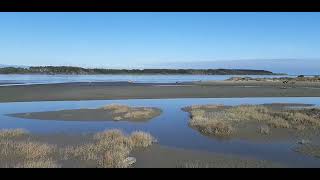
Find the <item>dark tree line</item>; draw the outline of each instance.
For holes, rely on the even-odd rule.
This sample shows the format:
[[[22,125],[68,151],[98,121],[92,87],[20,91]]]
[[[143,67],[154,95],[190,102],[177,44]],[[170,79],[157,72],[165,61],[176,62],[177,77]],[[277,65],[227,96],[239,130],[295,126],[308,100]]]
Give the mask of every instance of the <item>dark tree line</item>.
[[[112,69],[86,68],[66,66],[33,66],[35,67],[24,68],[10,67],[0,68],[0,74],[74,74],[78,75],[95,74],[184,74],[205,75],[273,75],[273,73],[269,71],[261,70],[234,69]]]

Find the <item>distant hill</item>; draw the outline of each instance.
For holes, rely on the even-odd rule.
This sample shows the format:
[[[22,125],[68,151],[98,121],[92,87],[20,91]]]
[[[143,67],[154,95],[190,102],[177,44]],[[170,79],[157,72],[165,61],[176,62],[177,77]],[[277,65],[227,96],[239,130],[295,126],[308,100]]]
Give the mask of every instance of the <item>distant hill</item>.
[[[185,74],[204,75],[274,75],[274,73],[270,71],[262,70],[240,69],[129,69],[105,69],[91,68],[93,69],[86,68],[66,66],[36,66],[27,68],[19,67],[8,67],[0,68],[0,74],[72,74],[76,75],[99,74],[174,74],[181,75]]]

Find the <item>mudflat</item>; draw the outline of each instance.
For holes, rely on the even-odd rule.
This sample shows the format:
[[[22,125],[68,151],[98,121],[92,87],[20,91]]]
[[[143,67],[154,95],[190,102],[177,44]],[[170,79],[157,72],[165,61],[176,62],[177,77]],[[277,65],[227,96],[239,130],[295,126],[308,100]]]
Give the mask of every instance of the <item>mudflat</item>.
[[[158,108],[142,107],[132,107],[124,105],[112,104],[100,108],[92,109],[81,109],[63,110],[59,111],[39,112],[22,113],[12,114],[7,115],[9,116],[30,119],[47,120],[51,120],[74,121],[122,121],[141,122],[145,122],[155,117],[160,115],[162,111]]]
[[[90,83],[67,83],[53,84],[31,85],[24,85],[0,87],[0,102],[15,102],[38,101],[55,101],[78,100],[95,100],[118,99],[154,99],[177,98],[214,98],[259,97],[320,97],[320,83],[316,82],[308,83],[297,83],[294,85],[288,85],[284,86],[281,82],[240,82],[218,81],[214,81],[210,82],[168,83],[136,83],[122,82],[106,83],[102,82]]]
[[[133,151],[132,155],[138,159],[134,167],[139,168],[280,168],[286,166],[279,163],[263,160],[259,160],[254,158],[248,157],[244,157],[232,155],[216,153],[202,151],[192,150],[188,150],[163,146],[156,144],[149,148]]]

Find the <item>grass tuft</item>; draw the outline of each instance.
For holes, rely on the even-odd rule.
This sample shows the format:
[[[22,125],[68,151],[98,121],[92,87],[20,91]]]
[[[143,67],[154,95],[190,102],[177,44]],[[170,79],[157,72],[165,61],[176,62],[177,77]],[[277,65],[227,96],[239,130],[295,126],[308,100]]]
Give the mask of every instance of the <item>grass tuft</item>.
[[[131,133],[131,136],[125,136],[119,129],[110,130],[95,134],[94,136],[95,142],[91,144],[87,144],[75,147],[69,147],[65,149],[66,159],[80,159],[84,161],[95,161],[98,167],[107,168],[125,168],[130,166],[132,162],[128,160],[130,152],[134,149],[140,147],[147,147],[151,146],[154,141],[154,139],[150,134],[139,131]]]
[[[16,138],[21,137],[29,135],[29,132],[25,130],[21,129],[4,129],[0,130],[0,139],[2,139],[7,138],[5,139]]]
[[[233,134],[236,128],[235,127],[240,124],[247,124],[247,125],[251,123],[266,124],[271,128],[290,128],[296,130],[302,131],[309,128],[315,129],[316,128],[320,128],[320,109],[314,109],[310,110],[306,109],[290,110],[276,110],[266,106],[262,105],[242,105],[230,107],[225,106],[221,105],[195,105],[187,107],[183,108],[183,110],[189,111],[190,115],[189,125],[197,129],[202,133],[210,135],[219,136],[229,136]],[[266,134],[266,128],[258,130],[263,134]]]
[[[132,144],[133,147],[140,148],[142,147],[143,148],[151,146],[155,141],[156,143],[156,139],[150,134],[145,132],[140,131],[136,131],[132,133],[130,137]]]
[[[125,119],[138,120],[142,120],[151,119],[154,117],[159,115],[161,111],[155,108],[137,107],[130,107],[125,105],[115,104],[110,104],[112,105],[108,105],[101,108],[105,110],[111,111],[113,115],[113,119],[117,121]]]

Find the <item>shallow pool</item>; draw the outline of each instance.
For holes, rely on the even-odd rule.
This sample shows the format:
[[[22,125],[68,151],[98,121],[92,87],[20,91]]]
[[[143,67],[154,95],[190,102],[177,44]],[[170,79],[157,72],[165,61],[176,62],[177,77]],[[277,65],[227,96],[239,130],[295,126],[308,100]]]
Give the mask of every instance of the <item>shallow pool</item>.
[[[88,133],[100,131],[113,128],[119,128],[129,133],[135,130],[141,130],[149,132],[158,139],[160,144],[173,147],[202,150],[226,153],[248,156],[266,160],[271,160],[289,165],[295,167],[320,167],[320,159],[313,158],[296,153],[291,149],[296,142],[290,141],[281,141],[264,143],[247,141],[238,139],[226,140],[211,138],[202,135],[188,126],[188,114],[180,109],[188,105],[201,104],[223,104],[228,105],[251,104],[276,103],[302,103],[320,105],[320,98],[203,98],[192,98],[190,99],[175,99],[115,100],[81,101],[34,102],[0,103],[0,128],[23,128],[35,133]],[[55,121],[22,119],[7,116],[4,114],[31,112],[52,111],[69,109],[90,108],[96,108],[111,103],[117,103],[136,106],[140,106],[157,107],[162,109],[163,113],[159,116],[147,122],[136,123],[132,122],[118,122],[110,121],[100,122]]]

